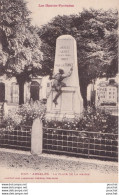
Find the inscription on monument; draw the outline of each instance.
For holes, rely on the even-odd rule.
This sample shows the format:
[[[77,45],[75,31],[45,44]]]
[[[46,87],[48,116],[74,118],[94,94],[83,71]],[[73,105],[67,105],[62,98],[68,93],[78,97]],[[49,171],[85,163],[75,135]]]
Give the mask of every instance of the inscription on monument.
[[[73,55],[73,46],[71,42],[73,40],[69,39],[59,39],[58,41],[56,54],[55,67],[54,66],[55,70],[53,71],[58,72],[58,69],[61,68],[63,69],[65,73],[69,73],[67,72],[69,71],[72,66],[73,68],[73,60],[74,62]]]
[[[68,86],[73,86],[78,87],[79,85],[78,75],[77,56],[76,42],[75,40],[72,36],[68,35],[62,35],[64,36],[60,36],[57,40],[56,45],[55,64],[54,62],[54,74],[57,74],[59,71],[59,69],[63,69],[64,73],[67,74],[69,74],[68,73],[73,66],[73,71],[70,77],[66,78],[63,80],[67,87]]]

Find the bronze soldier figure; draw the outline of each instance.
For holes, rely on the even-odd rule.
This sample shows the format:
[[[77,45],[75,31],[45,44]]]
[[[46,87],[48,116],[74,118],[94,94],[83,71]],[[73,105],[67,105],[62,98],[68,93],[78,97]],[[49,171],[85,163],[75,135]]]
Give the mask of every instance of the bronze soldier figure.
[[[72,73],[73,68],[71,68],[69,72],[67,73],[69,74],[65,74],[63,69],[59,69],[59,71],[56,75],[52,76],[52,79],[54,79],[53,83],[52,88],[54,88],[57,93],[54,99],[53,100],[54,104],[57,105],[58,104],[57,101],[58,97],[61,95],[62,91],[62,89],[61,91],[62,87],[66,87],[66,84],[63,82],[62,81],[63,79],[69,77]]]

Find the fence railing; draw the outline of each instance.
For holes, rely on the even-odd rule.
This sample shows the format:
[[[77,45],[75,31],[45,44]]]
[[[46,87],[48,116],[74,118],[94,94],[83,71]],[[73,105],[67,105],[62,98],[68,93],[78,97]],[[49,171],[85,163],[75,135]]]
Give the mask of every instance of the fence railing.
[[[43,128],[43,152],[59,154],[62,154],[74,156],[89,158],[96,158],[106,160],[118,161],[118,134],[114,134],[98,132],[91,132],[75,130],[58,129],[52,128]]]
[[[31,149],[31,128],[33,127],[29,126],[19,126],[12,129],[9,127],[5,128],[7,129],[1,128],[0,131],[0,147],[4,148],[8,148],[21,150],[30,151]]]
[[[105,160],[118,161],[118,134],[107,133],[97,132],[87,131],[73,130],[50,128],[49,128],[44,127],[40,129],[39,128],[37,133],[43,134],[43,138],[41,138],[43,141],[43,149],[39,150],[45,153],[60,154],[61,154],[79,157],[92,158]],[[0,128],[0,147],[4,148],[19,149],[17,150],[33,151],[33,148],[31,148],[31,140],[32,140],[32,144],[34,143],[36,146],[36,137],[35,139],[32,133],[32,139],[31,137],[31,130],[32,128],[32,132],[37,129],[34,129],[30,126],[18,126],[13,129],[7,127],[6,129],[2,128]],[[39,144],[41,141],[39,138]],[[41,147],[41,144],[38,146]]]

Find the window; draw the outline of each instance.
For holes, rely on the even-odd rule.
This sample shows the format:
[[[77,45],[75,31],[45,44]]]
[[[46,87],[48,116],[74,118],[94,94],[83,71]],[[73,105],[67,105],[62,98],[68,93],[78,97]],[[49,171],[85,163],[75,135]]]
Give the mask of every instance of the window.
[[[19,101],[19,89],[17,84],[16,83],[12,83],[11,90],[11,102],[14,103],[18,103]]]
[[[32,81],[30,88],[30,98],[34,99],[32,100],[34,101],[39,100],[39,90],[40,84],[36,81]]]

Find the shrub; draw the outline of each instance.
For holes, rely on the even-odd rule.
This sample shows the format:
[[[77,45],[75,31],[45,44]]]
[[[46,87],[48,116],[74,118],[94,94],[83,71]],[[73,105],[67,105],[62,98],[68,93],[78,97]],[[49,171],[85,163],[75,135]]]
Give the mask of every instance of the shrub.
[[[50,128],[65,129],[81,131],[87,131],[107,133],[117,133],[118,131],[118,118],[117,116],[113,116],[109,114],[107,114],[103,111],[99,109],[95,109],[95,110],[89,107],[86,111],[84,111],[82,119],[77,116],[73,119],[71,119],[63,118],[62,121],[54,120],[45,120],[44,122],[44,126]]]
[[[36,102],[31,104],[29,103],[24,104],[20,106],[14,110],[10,110],[8,116],[3,119],[2,125],[4,128],[8,128],[8,126],[11,130],[13,129],[17,126],[32,126],[33,121],[34,119],[40,117],[38,118],[43,119],[45,114],[46,109],[45,105],[40,102],[41,101],[36,101]]]

